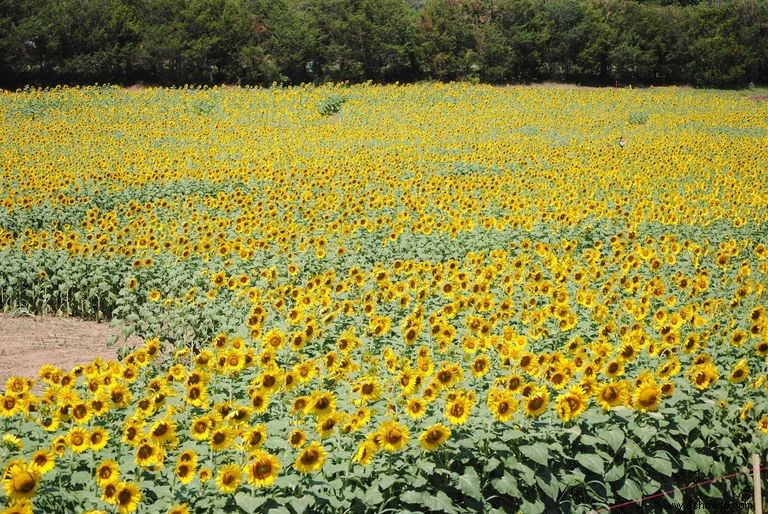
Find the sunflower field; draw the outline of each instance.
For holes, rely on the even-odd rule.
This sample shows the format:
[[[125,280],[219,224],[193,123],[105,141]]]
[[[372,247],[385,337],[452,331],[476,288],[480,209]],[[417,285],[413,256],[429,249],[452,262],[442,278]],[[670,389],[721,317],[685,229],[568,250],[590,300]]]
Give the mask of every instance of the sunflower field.
[[[377,512],[585,512],[671,490],[652,504],[655,512],[677,512],[675,504],[695,496],[739,501],[752,497],[749,474],[683,491],[681,486],[744,470],[752,453],[768,451],[768,105],[740,92],[660,88],[491,87],[462,84],[338,85],[320,87],[125,89],[105,86],[0,92],[0,304],[3,310],[107,319],[145,340],[143,347],[122,347],[120,361],[91,360],[70,370],[44,365],[36,377],[11,377],[0,397],[0,513]]]

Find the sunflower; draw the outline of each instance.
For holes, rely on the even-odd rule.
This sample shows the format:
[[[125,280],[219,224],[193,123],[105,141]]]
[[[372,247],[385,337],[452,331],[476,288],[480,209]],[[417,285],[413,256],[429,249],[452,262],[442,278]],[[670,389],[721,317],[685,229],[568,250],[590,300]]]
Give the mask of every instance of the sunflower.
[[[636,388],[632,398],[634,407],[641,412],[653,412],[657,410],[662,397],[661,388],[654,382],[645,382]]]
[[[88,440],[90,448],[94,451],[99,451],[105,447],[108,442],[109,438],[108,432],[101,427],[97,427],[92,430],[90,434]]]
[[[358,463],[362,465],[362,466],[366,466],[370,464],[375,456],[378,448],[377,448],[376,444],[368,440],[366,440],[360,443],[353,457],[352,458],[352,462]]]
[[[91,418],[93,413],[89,406],[89,404],[85,402],[79,402],[72,406],[70,413],[72,418],[76,423],[80,424],[84,424],[88,422]]]
[[[479,355],[473,360],[471,367],[471,373],[475,378],[479,378],[485,375],[490,369],[490,363],[488,357],[485,355]]]
[[[55,454],[51,451],[46,449],[35,451],[30,460],[29,467],[35,470],[42,475],[46,474],[54,468],[55,464]]]
[[[135,484],[129,483],[121,483],[117,485],[115,495],[115,504],[118,508],[118,512],[121,514],[125,514],[133,511],[137,509],[142,497],[141,490]]]
[[[200,441],[208,440],[213,424],[211,418],[208,414],[203,416],[200,416],[193,419],[190,429],[190,433],[193,438]]]
[[[262,424],[258,424],[251,429],[241,434],[245,448],[250,451],[254,450],[262,446],[266,440],[267,436],[266,425]]]
[[[567,393],[559,395],[556,400],[556,408],[558,415],[563,422],[566,423],[582,414],[587,409],[589,398],[580,386],[574,386],[569,389]]]
[[[176,504],[171,507],[167,513],[168,514],[190,514],[190,511],[188,506],[185,502],[181,504]]]
[[[194,478],[195,474],[195,470],[197,465],[197,458],[187,461],[181,460],[181,455],[177,462],[175,469],[175,474],[181,483],[185,485],[189,484]]]
[[[225,494],[231,494],[235,492],[241,484],[243,476],[243,472],[241,467],[234,463],[229,463],[219,468],[216,478],[216,484],[220,491]]]
[[[325,439],[329,437],[333,434],[334,430],[339,423],[343,421],[343,416],[339,413],[334,413],[318,421],[317,426],[317,431],[321,439]]]
[[[406,445],[409,438],[409,432],[407,427],[395,421],[387,421],[378,429],[379,439],[382,449],[391,452],[397,451],[401,449]]]
[[[604,375],[610,378],[616,378],[624,374],[624,361],[621,359],[615,359],[606,363],[604,370]]]
[[[304,431],[298,429],[294,429],[291,433],[288,438],[289,444],[295,448],[301,448],[305,444],[307,437]]]
[[[621,381],[619,382],[610,382],[601,384],[597,386],[594,393],[598,403],[604,410],[609,410],[617,406],[626,405],[629,399],[627,381]]]
[[[352,390],[359,393],[363,402],[375,401],[381,397],[382,391],[377,379],[375,377],[368,376],[361,378]]]
[[[256,487],[268,487],[273,483],[279,472],[280,468],[280,464],[277,458],[273,455],[261,450],[257,450],[248,456],[248,461],[245,466],[248,482]]]
[[[13,460],[6,467],[2,477],[3,486],[7,496],[13,501],[32,498],[35,494],[36,490],[40,483],[41,474],[35,469],[28,466],[21,460]]]
[[[216,451],[222,451],[230,446],[234,439],[235,434],[231,428],[226,426],[221,426],[212,430],[209,440],[210,447]]]
[[[325,461],[327,453],[323,447],[318,442],[314,441],[301,451],[294,463],[294,467],[301,473],[308,473],[320,470],[322,467]]]
[[[418,419],[422,417],[426,412],[426,402],[422,399],[416,398],[412,398],[408,400],[405,411],[410,417],[414,419]]]
[[[440,388],[448,388],[461,381],[463,373],[463,369],[459,364],[451,362],[442,363],[435,375],[435,379]]]
[[[115,505],[117,501],[116,496],[119,483],[106,483],[102,488],[102,492],[101,499],[108,504]]]
[[[746,359],[740,359],[733,368],[728,378],[729,382],[736,384],[744,382],[749,376],[749,368]]]
[[[164,454],[162,449],[156,442],[149,440],[144,440],[137,445],[136,450],[135,463],[142,467],[148,467],[162,464],[164,459]]]
[[[445,417],[453,424],[465,424],[472,409],[473,403],[470,399],[463,395],[457,395],[453,400],[449,400],[446,404]]]
[[[13,434],[7,433],[0,439],[0,444],[4,447],[9,450],[19,450],[23,449],[24,445],[20,438]]]
[[[161,446],[170,447],[174,447],[178,442],[178,437],[176,431],[176,425],[173,420],[167,418],[156,421],[150,428],[149,433],[150,438]]]
[[[102,488],[108,484],[115,484],[118,482],[120,474],[118,463],[111,459],[104,461],[98,465],[95,471],[97,484]]]
[[[336,408],[336,400],[333,393],[326,391],[317,391],[312,394],[308,400],[307,407],[312,414],[318,419],[321,419],[332,414]]]
[[[501,390],[496,390],[489,394],[488,405],[490,411],[493,418],[501,422],[505,422],[509,421],[517,410],[520,402],[514,398],[513,393],[505,389]]]
[[[537,418],[547,409],[549,401],[549,394],[546,388],[542,387],[536,387],[531,391],[530,395],[525,399],[524,412],[527,417]]]
[[[31,501],[26,499],[18,500],[14,502],[4,510],[0,511],[0,514],[34,514]]]
[[[760,420],[758,423],[758,427],[763,433],[768,434],[768,415],[764,415]]]
[[[68,432],[67,438],[69,447],[76,453],[81,453],[85,451],[89,448],[89,434],[84,430],[78,427],[74,427]]]
[[[420,434],[418,438],[423,449],[427,451],[434,451],[444,444],[451,434],[451,429],[439,423],[429,427]]]
[[[252,393],[250,396],[250,406],[254,414],[260,414],[264,412],[268,409],[270,401],[270,396],[267,391],[263,390],[252,391]]]
[[[715,365],[710,361],[705,361],[700,364],[692,366],[688,371],[688,379],[697,389],[702,390],[706,389],[719,378],[719,374]]]

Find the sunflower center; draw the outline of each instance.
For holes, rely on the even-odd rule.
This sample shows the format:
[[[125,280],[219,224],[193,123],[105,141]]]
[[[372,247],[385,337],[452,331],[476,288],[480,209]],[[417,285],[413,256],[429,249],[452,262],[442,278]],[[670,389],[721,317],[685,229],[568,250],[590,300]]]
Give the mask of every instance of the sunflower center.
[[[263,479],[270,476],[272,469],[272,465],[268,462],[264,461],[256,464],[253,468],[254,475],[260,479]]]
[[[36,484],[35,478],[32,474],[27,471],[22,471],[15,476],[13,480],[13,489],[23,494],[29,493],[35,488]]]
[[[133,496],[129,490],[123,489],[118,493],[117,498],[118,502],[120,506],[126,506],[130,504]]]
[[[313,449],[309,449],[303,453],[300,458],[301,463],[305,465],[311,465],[317,462],[319,458],[319,455],[317,451]]]

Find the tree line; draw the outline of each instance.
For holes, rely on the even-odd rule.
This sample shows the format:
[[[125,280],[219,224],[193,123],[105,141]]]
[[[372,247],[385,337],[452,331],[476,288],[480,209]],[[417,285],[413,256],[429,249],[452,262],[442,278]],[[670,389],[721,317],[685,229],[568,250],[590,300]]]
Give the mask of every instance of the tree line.
[[[571,0],[0,0],[0,87],[13,88],[25,85],[86,84],[101,83],[124,84],[141,83],[167,85],[232,83],[258,85],[338,81],[408,82],[425,79],[510,83],[562,81],[594,85],[634,84],[639,85],[687,84],[696,86],[737,87],[768,82],[768,2],[761,0],[707,1]]]

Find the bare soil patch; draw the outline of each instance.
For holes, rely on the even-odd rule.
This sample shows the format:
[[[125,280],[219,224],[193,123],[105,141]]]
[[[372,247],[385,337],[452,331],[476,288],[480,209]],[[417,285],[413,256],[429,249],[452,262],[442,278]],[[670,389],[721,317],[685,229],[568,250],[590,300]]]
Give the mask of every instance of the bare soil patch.
[[[768,101],[768,95],[754,95],[750,97],[751,100],[757,102],[761,102]]]
[[[99,357],[105,360],[114,360],[119,347],[125,344],[132,346],[143,343],[139,337],[131,337],[126,341],[121,336],[116,344],[110,348],[107,344],[114,335],[119,334],[119,330],[108,324],[71,318],[40,316],[24,316],[16,317],[0,313],[0,392],[4,391],[7,378],[13,376],[36,378],[39,368],[44,364],[52,364],[67,372],[75,365],[87,363]]]

